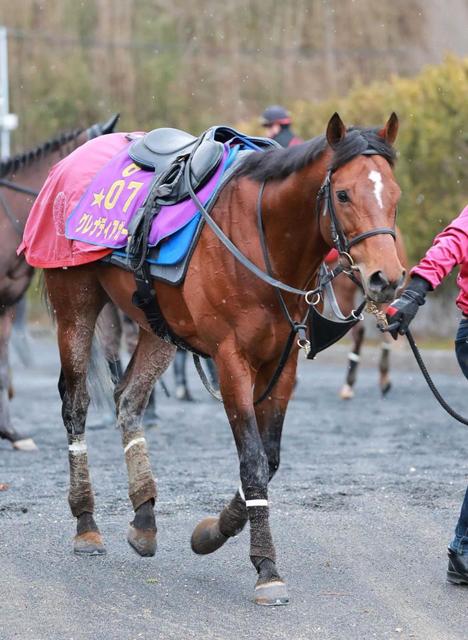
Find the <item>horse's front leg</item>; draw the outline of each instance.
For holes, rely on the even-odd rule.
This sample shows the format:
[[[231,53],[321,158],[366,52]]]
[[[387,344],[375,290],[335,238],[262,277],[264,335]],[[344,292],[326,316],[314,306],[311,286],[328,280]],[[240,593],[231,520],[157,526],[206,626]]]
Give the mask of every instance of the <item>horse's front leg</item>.
[[[289,360],[276,384],[267,398],[255,406],[256,420],[268,461],[269,475],[270,482],[280,466],[280,450],[282,430],[288,404],[292,394],[296,378],[297,358],[297,352],[290,356]],[[255,382],[255,397],[260,397],[274,375],[277,365],[277,360],[261,368]],[[266,560],[260,565],[257,593],[260,598],[262,590],[262,583],[267,584],[276,579],[276,567],[272,565],[270,561]],[[261,604],[284,604],[288,601],[286,590],[284,590],[284,601],[279,603],[273,602],[266,602]]]
[[[381,354],[379,362],[379,381],[382,394],[384,397],[389,392],[392,386],[390,376],[390,352],[392,347],[391,344],[391,339],[388,333],[383,333],[383,340],[381,344]]]
[[[8,347],[11,334],[12,322],[11,313],[11,309],[7,309],[0,317],[0,437],[8,440],[12,443],[20,437],[12,427],[9,407],[10,393],[10,383],[9,366]]]
[[[221,390],[227,415],[230,422],[239,455],[241,487],[230,504],[222,512],[220,518],[207,518],[199,524],[192,534],[192,549],[198,553],[209,553],[217,549],[231,536],[239,532],[244,526],[247,516],[250,522],[250,557],[259,575],[255,590],[255,600],[258,604],[271,605],[288,603],[287,590],[276,569],[276,555],[269,524],[268,495],[269,463],[257,422],[253,401],[252,387],[254,380],[254,373],[244,359],[235,350],[226,350],[230,353],[224,358],[217,358]]]
[[[116,388],[117,420],[121,433],[128,473],[129,495],[135,514],[134,520],[130,523],[127,539],[132,548],[141,556],[154,556],[156,549],[156,535],[157,531],[154,507],[156,496],[156,487],[150,464],[142,420],[154,384],[164,372],[174,357],[175,347],[167,343],[148,331],[140,330],[139,340],[131,360],[121,381]]]
[[[365,330],[363,323],[361,322],[352,328],[351,335],[354,342],[353,346],[348,355],[348,365],[345,384],[343,386],[340,392],[340,398],[346,400],[354,398],[354,386],[356,381],[358,368],[360,360],[360,352],[364,338]]]
[[[8,308],[0,317],[0,438],[10,441],[15,449],[26,451],[33,451],[38,449],[32,438],[24,437],[14,429],[11,422],[10,405],[10,399],[13,395],[12,385],[9,368],[9,344],[11,335],[12,323],[12,308]]]
[[[297,362],[297,356],[292,355],[268,398],[261,403],[255,406],[255,413],[260,434],[268,460],[269,472],[269,481],[273,478],[280,464],[280,447],[282,428],[287,406],[295,385]],[[244,500],[239,489],[230,502],[224,508],[219,517],[209,517],[200,522],[192,536],[192,549],[199,554],[206,554],[214,552],[224,544],[228,538],[236,536],[244,529],[248,516]],[[278,359],[261,368],[256,377],[255,384],[255,394],[258,398],[267,387],[278,365]]]

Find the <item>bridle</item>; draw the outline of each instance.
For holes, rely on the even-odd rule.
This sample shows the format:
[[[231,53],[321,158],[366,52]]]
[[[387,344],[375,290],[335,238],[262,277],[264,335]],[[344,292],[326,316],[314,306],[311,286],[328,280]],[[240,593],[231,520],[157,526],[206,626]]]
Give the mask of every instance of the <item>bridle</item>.
[[[347,238],[336,214],[332,190],[332,178],[333,170],[329,169],[317,195],[317,204],[316,202],[317,215],[320,216],[322,200],[325,202],[322,213],[323,217],[328,213],[330,220],[330,232],[333,245],[337,250],[340,255],[345,255],[352,265],[353,261],[349,253],[351,248],[366,239],[378,235],[391,235],[396,241],[396,233],[394,227],[378,227],[363,232],[355,236],[351,240]],[[380,155],[375,151],[369,149],[358,155]]]

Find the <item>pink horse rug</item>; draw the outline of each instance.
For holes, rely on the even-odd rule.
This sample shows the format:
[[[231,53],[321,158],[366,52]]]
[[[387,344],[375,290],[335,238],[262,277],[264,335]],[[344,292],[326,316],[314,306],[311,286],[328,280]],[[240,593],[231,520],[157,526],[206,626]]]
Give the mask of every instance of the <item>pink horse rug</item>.
[[[115,250],[125,248],[128,237],[128,227],[134,214],[143,204],[155,176],[153,172],[143,170],[132,161],[127,152],[133,138],[141,134],[116,133],[94,139],[80,147],[53,167],[30,213],[18,253],[24,252],[27,262],[33,267],[48,268],[75,266],[98,260]],[[187,226],[198,213],[192,200],[188,199],[174,205],[162,207],[152,225],[149,237],[149,245],[154,246]],[[229,156],[229,148],[226,143],[222,161],[210,180],[196,194],[204,205],[209,200],[222,176]]]

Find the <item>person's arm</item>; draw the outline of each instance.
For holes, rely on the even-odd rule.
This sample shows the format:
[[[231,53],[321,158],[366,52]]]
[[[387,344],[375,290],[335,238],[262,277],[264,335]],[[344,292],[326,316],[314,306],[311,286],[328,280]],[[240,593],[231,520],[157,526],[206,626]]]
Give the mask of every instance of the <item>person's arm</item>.
[[[387,319],[392,328],[391,335],[396,339],[398,333],[402,335],[407,331],[410,323],[415,316],[420,306],[424,305],[427,292],[435,289],[454,267],[467,259],[468,253],[468,207],[443,232],[438,235],[422,260],[411,271],[411,278],[410,282],[401,295],[387,309]]]
[[[451,225],[435,237],[433,244],[422,259],[411,271],[411,276],[419,276],[429,282],[434,290],[452,270],[455,266],[460,264],[467,259],[468,241],[468,218],[466,218],[466,229]],[[451,224],[459,223],[459,219],[457,219]]]

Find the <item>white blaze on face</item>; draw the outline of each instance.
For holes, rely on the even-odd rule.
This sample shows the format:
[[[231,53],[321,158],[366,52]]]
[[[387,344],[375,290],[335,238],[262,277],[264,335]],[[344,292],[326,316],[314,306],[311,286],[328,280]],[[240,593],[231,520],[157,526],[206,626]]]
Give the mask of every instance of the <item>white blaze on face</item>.
[[[382,176],[381,176],[380,172],[376,171],[377,170],[373,170],[369,173],[368,177],[374,184],[374,194],[378,204],[381,209],[383,208],[382,196],[383,188]]]

